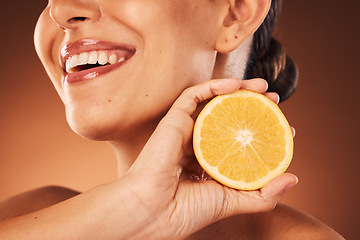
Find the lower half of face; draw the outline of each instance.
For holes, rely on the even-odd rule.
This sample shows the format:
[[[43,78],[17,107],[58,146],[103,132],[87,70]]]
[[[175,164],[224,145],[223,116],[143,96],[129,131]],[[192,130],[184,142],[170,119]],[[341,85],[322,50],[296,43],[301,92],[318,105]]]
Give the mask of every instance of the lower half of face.
[[[196,21],[201,23],[202,19],[197,19],[192,11],[198,9],[193,0],[187,1],[188,15],[172,6],[169,1],[149,0],[148,2],[131,0],[119,2],[118,9],[111,10],[110,2],[108,8],[103,5],[103,11],[110,15],[117,11],[123,21],[113,21],[113,18],[105,18],[93,24],[84,22],[78,25],[76,29],[63,32],[53,23],[49,13],[45,11],[39,21],[36,33],[37,50],[44,65],[65,105],[67,118],[69,124],[75,132],[87,138],[99,140],[116,140],[136,130],[153,127],[171,106],[174,101],[185,88],[210,79],[212,74],[215,61],[215,52],[211,44],[213,36],[210,32],[211,24],[207,21],[206,29],[202,26],[196,26]],[[134,54],[122,64],[105,73],[86,79],[74,82],[66,82],[65,78],[66,74],[58,62],[60,49],[66,41],[75,41],[81,39],[93,39],[121,44],[130,44],[135,47]],[[131,16],[135,13],[143,18]],[[201,16],[204,20],[208,16]],[[167,10],[162,11],[165,5]],[[175,12],[180,16],[174,16]]]
[[[93,79],[73,84],[63,84],[62,89],[62,94],[68,122],[74,131],[87,138],[99,140],[115,140],[125,134],[127,135],[143,128],[154,127],[185,88],[205,81],[211,78],[211,65],[203,64],[206,62],[210,63],[214,58],[210,55],[206,56],[202,54],[198,56],[190,55],[179,60],[179,53],[177,57],[165,58],[156,60],[135,54],[130,60],[118,69]]]

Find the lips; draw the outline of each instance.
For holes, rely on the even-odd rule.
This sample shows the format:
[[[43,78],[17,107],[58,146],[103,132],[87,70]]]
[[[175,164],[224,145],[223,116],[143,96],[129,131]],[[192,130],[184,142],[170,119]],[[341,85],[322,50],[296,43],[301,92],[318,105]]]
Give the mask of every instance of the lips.
[[[92,79],[104,74],[108,73],[120,67],[130,59],[135,54],[135,47],[124,44],[118,44],[92,39],[82,39],[77,41],[65,44],[61,51],[61,64],[65,75],[64,82],[70,84]]]

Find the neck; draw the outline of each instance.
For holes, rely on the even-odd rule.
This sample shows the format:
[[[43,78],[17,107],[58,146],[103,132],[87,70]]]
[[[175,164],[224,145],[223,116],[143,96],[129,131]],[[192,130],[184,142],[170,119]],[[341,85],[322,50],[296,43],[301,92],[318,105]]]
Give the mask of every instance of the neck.
[[[127,132],[122,134],[118,139],[109,141],[108,142],[111,146],[115,152],[117,160],[118,168],[118,175],[119,177],[123,175],[128,171],[135,161],[158,124],[160,120],[154,120],[142,125],[143,126],[137,126],[132,128]]]
[[[216,63],[212,77],[215,79],[220,78],[232,78],[243,79],[245,74],[247,63],[249,56],[252,43],[253,37],[249,37],[236,49],[232,52],[223,54],[224,53],[217,53]]]
[[[156,119],[150,120],[140,126],[129,127],[127,132],[122,133],[118,140],[109,141],[109,143],[115,151],[118,163],[118,169],[119,177],[126,173],[133,164],[163,116],[163,115]],[[243,79],[252,41],[252,37],[249,37],[236,49],[230,53],[224,54],[218,53],[212,76],[214,78],[234,78]]]

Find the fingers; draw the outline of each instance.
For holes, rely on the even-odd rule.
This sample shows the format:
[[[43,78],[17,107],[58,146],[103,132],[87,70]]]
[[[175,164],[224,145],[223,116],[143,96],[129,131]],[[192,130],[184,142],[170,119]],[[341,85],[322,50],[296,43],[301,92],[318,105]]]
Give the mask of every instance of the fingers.
[[[262,79],[243,80],[235,79],[215,79],[189,88],[184,91],[175,102],[165,118],[163,120],[163,124],[171,125],[180,130],[183,134],[185,142],[190,143],[192,128],[188,128],[181,119],[185,119],[189,120],[188,116],[192,117],[191,121],[194,121],[199,112],[207,101],[208,100],[216,96],[231,93],[236,91],[240,88],[263,93],[267,90],[268,85],[266,81]],[[276,93],[266,93],[274,101],[278,101],[279,97]],[[193,149],[185,148],[185,154],[191,154]]]
[[[189,116],[193,114],[198,104],[204,101],[214,97],[218,95],[231,93],[239,89],[241,85],[241,80],[235,79],[218,79],[216,80],[211,80],[207,82],[191,87],[185,90],[175,102],[170,110],[178,109],[183,111],[189,115]]]
[[[268,85],[266,81],[262,79],[241,80],[237,79],[218,79],[212,80],[186,89],[183,93],[175,102],[172,109],[182,109],[190,115],[193,114],[198,104],[204,101],[219,95],[231,93],[237,90],[241,87],[241,89],[245,89],[261,93],[265,93],[268,87]],[[278,97],[276,93],[266,93],[267,96],[274,101],[278,102]]]
[[[245,89],[261,93],[265,93],[266,92],[268,88],[268,83],[263,79],[258,78],[254,79],[248,80],[243,80],[241,86],[242,89]]]
[[[292,133],[293,139],[295,137],[296,133],[296,131],[294,127],[290,126]]]
[[[265,96],[272,100],[275,104],[278,104],[280,100],[280,98],[278,94],[274,92],[265,92],[264,95]]]
[[[226,200],[222,214],[219,215],[219,218],[223,218],[238,214],[250,213],[263,212],[271,210],[274,208],[279,200],[286,192],[297,184],[298,180],[296,176],[292,174],[287,173],[279,176],[270,181],[270,182],[261,189],[256,191],[237,191],[232,189],[224,188],[225,195],[224,199]]]
[[[268,202],[272,200],[275,204],[276,203],[284,193],[293,187],[298,183],[298,178],[294,175],[289,173],[285,173],[277,177],[272,180],[261,189],[260,190],[260,196]]]
[[[280,98],[278,94],[274,92],[266,92],[268,88],[268,83],[263,79],[252,79],[250,80],[246,80],[242,81],[241,88],[253,91],[260,93],[262,93],[267,97],[273,101],[274,103],[278,104],[280,100]]]

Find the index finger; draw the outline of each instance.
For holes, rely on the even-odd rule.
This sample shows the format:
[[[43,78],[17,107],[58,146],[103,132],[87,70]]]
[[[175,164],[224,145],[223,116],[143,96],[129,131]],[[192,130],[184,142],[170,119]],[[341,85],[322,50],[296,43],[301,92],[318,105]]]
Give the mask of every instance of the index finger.
[[[193,114],[198,104],[204,101],[214,97],[218,95],[231,93],[239,89],[242,83],[242,81],[238,79],[218,79],[214,80],[211,80],[207,82],[191,87],[183,91],[183,92],[179,97],[174,103],[169,112],[172,110],[177,109],[182,111],[188,114],[189,116]]]

